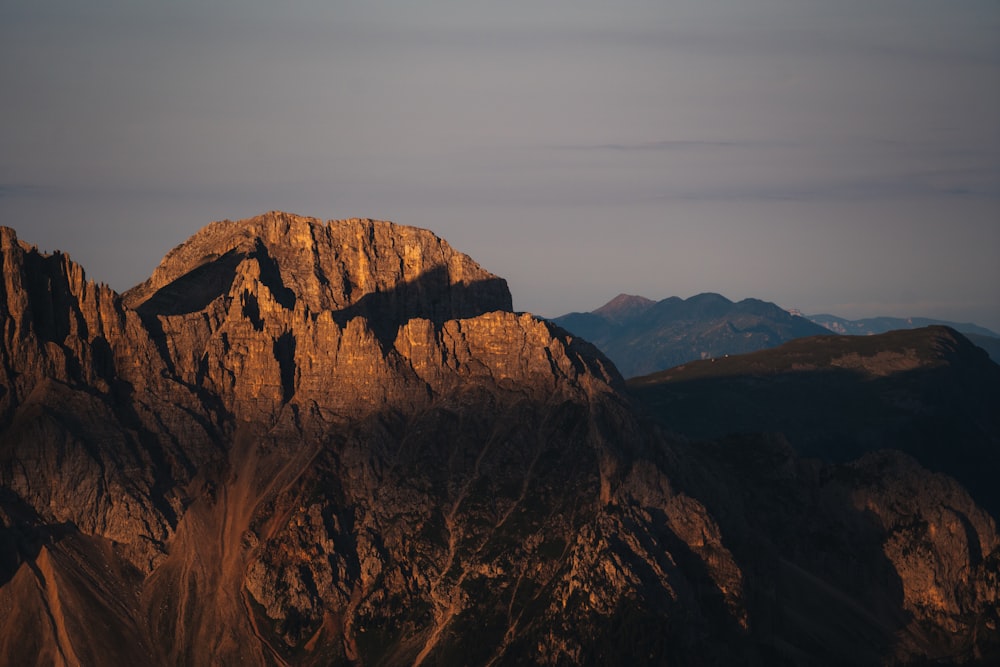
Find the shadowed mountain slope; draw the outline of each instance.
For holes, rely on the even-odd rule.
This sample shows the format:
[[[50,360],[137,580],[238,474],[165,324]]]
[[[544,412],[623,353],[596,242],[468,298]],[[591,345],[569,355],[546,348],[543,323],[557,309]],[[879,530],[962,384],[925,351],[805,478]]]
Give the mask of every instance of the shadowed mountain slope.
[[[63,254],[46,255],[0,229],[0,664],[129,664],[168,665],[875,664],[941,659],[988,662],[996,657],[1000,545],[993,522],[954,480],[930,473],[902,454],[837,466],[807,463],[765,437],[698,447],[674,440],[637,416],[615,367],[593,346],[531,315],[512,313],[505,283],[427,231],[367,220],[324,222],[278,212],[248,220],[214,223],[168,254],[147,282],[122,295],[94,284]]]
[[[875,450],[889,448],[904,450],[931,470],[947,473],[964,483],[981,504],[1000,517],[1000,501],[995,480],[1000,467],[1000,368],[961,334],[944,326],[865,336],[825,336],[795,340],[777,348],[728,358],[695,362],[629,381],[631,391],[651,410],[674,430],[693,438],[712,439],[735,433],[781,432],[801,455],[832,461],[848,461]]]
[[[773,304],[755,299],[748,299],[735,303],[718,294],[705,293],[686,299],[673,297],[657,302],[631,295],[621,295],[591,313],[573,313],[555,318],[554,322],[599,347],[616,365],[625,377],[644,375],[694,360],[744,353],[776,346],[794,338],[825,333],[823,327],[793,315]]]
[[[931,326],[947,326],[961,333],[978,346],[986,351],[994,362],[1000,363],[1000,334],[972,323],[959,323],[927,318],[910,318],[880,317],[851,320],[827,314],[804,316],[810,320],[836,333],[851,335],[869,335],[889,332],[894,330],[920,328]]]

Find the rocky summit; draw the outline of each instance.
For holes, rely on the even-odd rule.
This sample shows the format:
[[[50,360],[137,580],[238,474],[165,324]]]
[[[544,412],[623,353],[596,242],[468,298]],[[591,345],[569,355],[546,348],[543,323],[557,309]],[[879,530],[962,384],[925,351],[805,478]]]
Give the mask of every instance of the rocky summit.
[[[746,436],[693,445],[640,415],[614,366],[595,347],[534,316],[514,313],[505,283],[428,231],[370,220],[320,221],[277,212],[248,220],[215,222],[169,253],[146,281],[121,295],[93,282],[64,253],[43,254],[3,227],[0,237],[0,665],[146,665],[891,664],[937,660],[986,664],[1000,656],[1000,543],[993,520],[957,482],[891,450],[836,464],[801,460],[780,436]]]

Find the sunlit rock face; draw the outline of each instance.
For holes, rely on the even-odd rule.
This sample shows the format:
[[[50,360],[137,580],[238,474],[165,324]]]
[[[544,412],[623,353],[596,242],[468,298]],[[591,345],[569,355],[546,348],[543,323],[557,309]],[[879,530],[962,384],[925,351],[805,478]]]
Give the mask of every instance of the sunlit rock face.
[[[328,224],[278,212],[247,221],[213,223],[169,253],[147,281],[126,293],[123,301],[135,309],[156,334],[174,374],[190,385],[201,386],[217,396],[238,420],[275,419],[283,406],[296,397],[298,404],[348,414],[397,402],[415,400],[420,392],[409,364],[390,351],[400,328],[413,320],[428,320],[439,329],[446,321],[473,318],[487,312],[511,310],[511,299],[505,283],[428,231],[371,220],[334,221]]]
[[[122,295],[92,283],[64,254],[44,255],[3,229],[0,301],[0,664],[304,665],[521,664],[761,664],[855,660],[875,664],[928,657],[989,658],[996,642],[997,537],[992,522],[951,479],[931,475],[912,462],[817,469],[750,437],[739,455],[770,464],[735,466],[729,449],[673,441],[636,415],[614,367],[594,347],[531,315],[513,313],[506,283],[425,230],[368,220],[323,221],[272,212],[251,220],[215,222],[169,253],[147,281]],[[832,617],[823,606],[800,603],[801,590],[817,590],[841,603]],[[852,639],[847,631],[877,617],[876,635]],[[846,538],[831,552],[820,533]],[[801,637],[802,627],[842,629]],[[813,588],[795,586],[800,569]]]

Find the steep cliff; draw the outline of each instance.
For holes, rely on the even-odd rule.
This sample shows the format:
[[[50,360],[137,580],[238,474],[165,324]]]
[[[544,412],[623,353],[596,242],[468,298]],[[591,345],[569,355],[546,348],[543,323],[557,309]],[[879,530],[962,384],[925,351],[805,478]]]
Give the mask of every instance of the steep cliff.
[[[775,662],[794,664],[992,664],[1000,658],[1000,546],[995,523],[952,478],[929,472],[900,451],[877,451],[845,465],[798,458],[782,436],[740,435],[711,442],[679,445],[673,470],[677,487],[697,496],[714,516],[734,558],[742,566],[744,601],[756,638]]]
[[[221,452],[201,401],[193,390],[168,375],[168,361],[159,354],[137,314],[126,307],[112,290],[85,280],[83,270],[63,254],[43,255],[19,241],[10,229],[0,230],[3,283],[0,293],[0,324],[3,340],[0,350],[0,408],[4,425],[0,437],[0,480],[3,490],[29,506],[46,524],[71,524],[86,532],[112,539],[134,565],[147,570],[162,555],[182,503],[178,490],[202,464]]]
[[[836,530],[843,518],[864,541],[854,557],[871,593],[829,566],[815,534],[795,535],[787,522],[762,520],[750,498],[767,497],[772,469],[766,466],[736,484],[712,450],[674,442],[637,418],[615,368],[594,347],[531,315],[513,313],[506,284],[427,231],[367,220],[323,222],[272,212],[251,220],[214,223],[168,254],[149,280],[122,295],[90,282],[64,254],[43,255],[3,229],[0,361],[0,662],[12,664],[524,664],[694,664],[822,662],[830,644],[871,664],[926,657],[983,658],[995,641],[997,537],[991,520],[948,478],[936,478],[940,495],[902,507],[895,498],[925,484],[928,473],[914,464],[847,467],[848,481],[833,486],[790,456],[793,494],[832,497],[793,516]],[[792,641],[800,625],[775,626],[775,615],[789,599],[803,625],[823,626],[823,610],[798,600],[774,553],[788,548],[818,589],[845,603],[835,621],[855,628],[872,615],[860,612],[869,599],[883,604],[881,634],[870,645],[835,632],[812,644]],[[912,554],[911,532],[934,564],[892,569]],[[948,614],[922,613],[941,601]],[[922,623],[921,645],[910,617]]]

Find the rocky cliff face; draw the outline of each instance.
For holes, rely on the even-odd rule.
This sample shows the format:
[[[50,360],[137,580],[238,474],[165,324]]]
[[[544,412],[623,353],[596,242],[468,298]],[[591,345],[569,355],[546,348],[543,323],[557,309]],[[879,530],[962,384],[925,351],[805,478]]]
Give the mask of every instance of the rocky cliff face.
[[[319,411],[347,414],[388,403],[411,401],[418,393],[414,369],[392,349],[400,328],[414,322],[399,341],[403,347],[431,331],[419,321],[440,329],[445,322],[473,318],[487,312],[512,310],[507,284],[427,231],[368,220],[341,221],[326,225],[314,220],[274,212],[251,221],[214,223],[168,254],[149,280],[126,293],[123,300],[141,316],[177,378],[221,398],[221,406],[240,420],[275,419],[279,410],[292,399]]]
[[[898,504],[930,474],[915,465],[865,467],[838,486],[791,458],[779,468],[795,470],[788,493],[834,498],[794,516],[848,522],[865,549],[840,545],[835,553],[856,559],[853,578],[830,566],[816,534],[797,535],[778,519],[764,520],[748,497],[767,497],[769,466],[737,484],[703,451],[672,442],[635,416],[616,369],[592,346],[533,316],[513,313],[505,283],[426,231],[366,220],[329,222],[275,213],[244,221],[214,223],[171,252],[147,281],[121,296],[85,280],[81,269],[63,255],[42,255],[3,229],[0,360],[0,662],[12,664],[490,664],[700,664],[822,660],[832,638],[872,664],[926,656],[986,657],[996,637],[996,535],[992,523],[951,479],[939,478],[941,500]],[[792,643],[800,625],[775,625],[790,575],[774,556],[787,548],[789,562],[809,567],[807,580],[844,604],[837,622],[858,623],[870,598],[880,604],[881,633],[866,653],[844,633]],[[823,626],[823,610],[804,602],[793,606],[802,624]],[[904,492],[891,485],[914,479]]]
[[[0,402],[4,429],[0,435],[0,479],[5,494],[11,494],[49,525],[73,524],[86,533],[104,535],[118,544],[130,562],[147,570],[163,552],[182,501],[176,490],[202,464],[220,451],[196,392],[169,376],[167,360],[161,357],[137,314],[126,307],[112,290],[86,281],[82,269],[60,253],[44,256],[19,241],[10,229],[0,231],[4,283],[0,295],[0,320],[3,332]]]
[[[744,597],[747,613],[775,662],[798,664],[924,664],[934,662],[988,664],[1000,658],[998,623],[1000,547],[994,520],[951,478],[929,472],[903,453],[889,450],[872,453],[845,465],[798,458],[782,436],[739,435],[708,443],[681,445],[674,474],[679,488],[693,491],[716,518],[734,558],[742,567]]]

